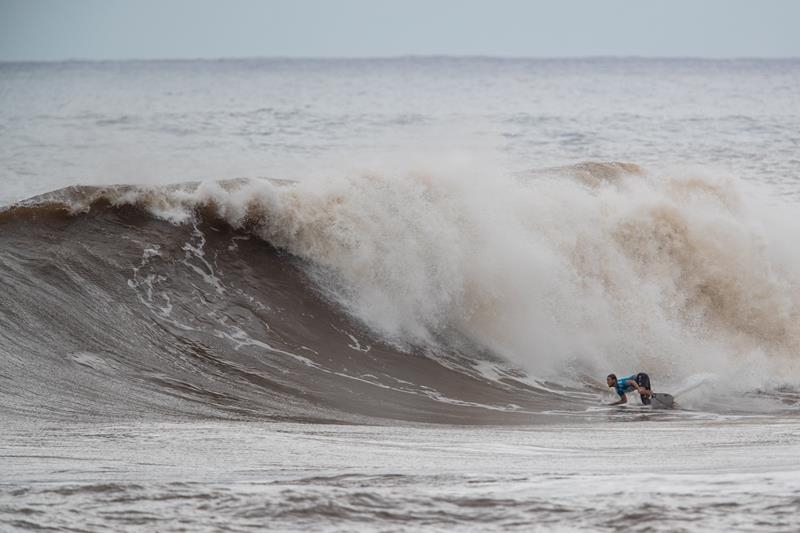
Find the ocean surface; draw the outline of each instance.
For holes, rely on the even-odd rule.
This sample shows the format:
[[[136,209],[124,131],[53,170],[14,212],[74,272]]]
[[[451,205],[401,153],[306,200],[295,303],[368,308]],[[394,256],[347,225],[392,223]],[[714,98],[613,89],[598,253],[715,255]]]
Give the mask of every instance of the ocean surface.
[[[264,60],[0,63],[0,530],[5,531],[688,531],[798,531],[800,520],[800,60],[726,60],[403,58],[378,60]],[[648,372],[655,391],[674,394],[674,410],[639,405],[637,393],[617,407],[604,376]]]

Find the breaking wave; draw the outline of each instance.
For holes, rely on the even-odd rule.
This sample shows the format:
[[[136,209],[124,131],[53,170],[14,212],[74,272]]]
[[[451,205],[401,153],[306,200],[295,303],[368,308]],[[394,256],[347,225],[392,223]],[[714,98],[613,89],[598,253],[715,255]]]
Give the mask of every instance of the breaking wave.
[[[3,324],[3,379],[25,385],[2,389],[19,413],[48,411],[54,417],[75,411],[108,414],[154,412],[224,416],[354,420],[369,417],[455,422],[523,421],[533,414],[589,406],[606,393],[598,379],[610,372],[649,371],[656,385],[680,393],[683,407],[719,408],[738,395],[761,392],[794,404],[800,381],[800,250],[800,221],[795,206],[759,196],[745,182],[699,174],[649,172],[629,163],[587,163],[525,177],[438,172],[401,175],[367,175],[296,182],[255,179],[159,186],[71,187],[15,204],[0,213]]]

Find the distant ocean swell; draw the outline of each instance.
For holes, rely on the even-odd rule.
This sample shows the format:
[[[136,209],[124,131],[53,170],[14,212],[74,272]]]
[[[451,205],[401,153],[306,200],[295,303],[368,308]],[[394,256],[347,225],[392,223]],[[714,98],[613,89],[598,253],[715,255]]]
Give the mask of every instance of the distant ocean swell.
[[[719,397],[759,393],[794,403],[800,382],[800,221],[794,206],[763,198],[738,181],[699,175],[653,175],[632,164],[587,164],[538,172],[528,178],[435,173],[396,176],[374,175],[298,183],[263,180],[208,182],[151,188],[132,186],[67,188],[12,205],[0,212],[2,397],[18,416],[198,416],[350,421],[379,418],[458,423],[521,422],[541,413],[586,409],[605,393],[598,381],[607,373],[647,370],[660,386],[683,392],[684,407],[715,409]]]

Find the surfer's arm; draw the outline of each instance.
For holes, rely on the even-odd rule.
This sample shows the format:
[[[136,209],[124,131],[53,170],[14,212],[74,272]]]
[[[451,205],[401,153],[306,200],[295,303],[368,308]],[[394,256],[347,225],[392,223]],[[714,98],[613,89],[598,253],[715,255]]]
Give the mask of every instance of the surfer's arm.
[[[626,395],[623,394],[618,401],[614,402],[608,405],[619,405],[624,404],[627,402],[627,398]]]

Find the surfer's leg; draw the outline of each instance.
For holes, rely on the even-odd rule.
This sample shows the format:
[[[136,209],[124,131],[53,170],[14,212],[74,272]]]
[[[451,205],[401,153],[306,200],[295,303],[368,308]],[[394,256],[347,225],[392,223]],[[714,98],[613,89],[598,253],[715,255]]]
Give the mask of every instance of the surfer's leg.
[[[646,394],[640,394],[641,398],[642,404],[647,405],[651,403],[650,395],[652,394],[650,381],[649,376],[645,373],[639,373],[636,377],[636,382],[639,387],[646,389]]]

